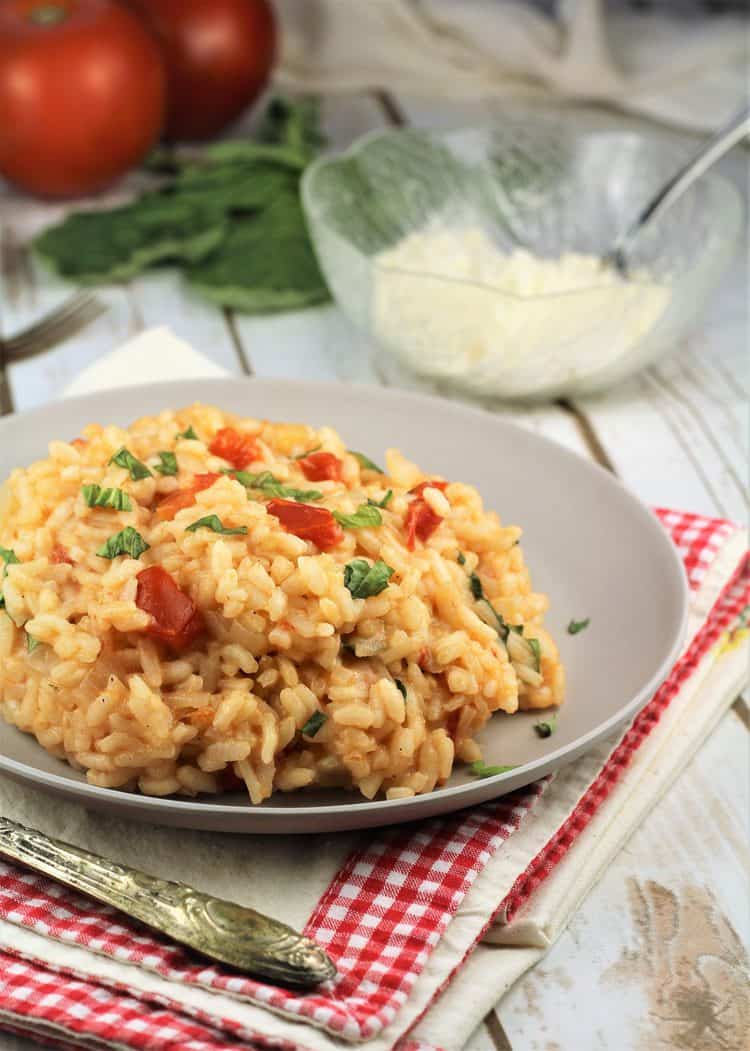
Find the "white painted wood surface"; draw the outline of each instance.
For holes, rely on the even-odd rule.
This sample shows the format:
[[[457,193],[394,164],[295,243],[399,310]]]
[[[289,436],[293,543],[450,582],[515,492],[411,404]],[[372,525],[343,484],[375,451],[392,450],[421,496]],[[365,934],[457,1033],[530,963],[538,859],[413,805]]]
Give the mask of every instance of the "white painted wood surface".
[[[748,709],[741,701],[727,716],[588,897],[569,928],[542,964],[517,984],[470,1041],[468,1051],[581,1051],[684,1048],[688,1051],[735,1050],[737,1001],[748,994],[741,984],[750,937],[746,905],[750,866],[748,846]],[[644,501],[747,520],[748,386],[747,247],[746,243],[697,331],[678,353],[608,394],[570,404],[530,408],[498,407],[498,413],[610,465]],[[101,292],[111,310],[82,333],[36,359],[7,369],[14,406],[22,410],[54,399],[79,370],[136,331],[164,322],[232,373],[384,383],[364,343],[334,306],[262,319],[216,310],[188,292],[175,273],[163,271]],[[0,252],[4,282],[0,292],[0,334],[7,336],[26,325],[66,293],[47,278],[40,285],[32,267],[18,264],[19,245],[62,212],[60,205],[42,205],[0,188]],[[359,97],[327,99],[324,118],[332,146],[339,147],[398,116],[419,126],[446,127],[501,118],[494,108],[482,103],[438,106],[422,99]],[[660,1017],[653,995],[655,983],[665,980],[668,965],[658,948],[668,940],[683,987],[674,1018]],[[748,153],[737,151],[722,162],[725,173],[745,186]],[[637,122],[587,110],[586,120],[637,127]],[[33,1045],[0,1034],[0,1048],[17,1051]],[[141,180],[135,176],[106,200],[123,199]],[[716,951],[707,962],[698,954],[707,931]],[[672,136],[690,146],[689,137]]]

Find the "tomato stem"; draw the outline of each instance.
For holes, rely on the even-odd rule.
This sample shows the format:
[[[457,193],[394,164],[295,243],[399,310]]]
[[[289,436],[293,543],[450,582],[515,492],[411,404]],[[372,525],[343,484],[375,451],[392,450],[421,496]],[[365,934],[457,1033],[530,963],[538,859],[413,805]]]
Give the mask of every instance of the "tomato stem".
[[[60,4],[51,3],[53,4],[44,4],[31,10],[28,15],[29,20],[35,24],[41,26],[46,26],[55,25],[61,22],[66,18],[68,13],[66,7]]]

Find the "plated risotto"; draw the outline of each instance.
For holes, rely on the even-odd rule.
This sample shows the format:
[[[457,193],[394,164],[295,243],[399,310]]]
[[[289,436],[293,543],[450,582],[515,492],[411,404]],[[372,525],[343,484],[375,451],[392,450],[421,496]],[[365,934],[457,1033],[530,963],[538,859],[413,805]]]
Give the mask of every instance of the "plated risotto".
[[[80,438],[51,442],[48,458],[14,472],[0,493],[0,640],[0,709],[5,719],[83,772],[93,785],[161,795],[215,793],[245,789],[256,805],[277,791],[336,786],[395,799],[431,791],[447,780],[457,760],[483,771],[476,735],[493,713],[558,705],[564,697],[564,673],[555,644],[541,624],[548,599],[532,590],[516,526],[503,526],[470,485],[426,475],[394,449],[386,453],[383,467],[348,447],[333,429],[234,417],[213,407],[197,405],[139,420],[128,429],[87,425]]]

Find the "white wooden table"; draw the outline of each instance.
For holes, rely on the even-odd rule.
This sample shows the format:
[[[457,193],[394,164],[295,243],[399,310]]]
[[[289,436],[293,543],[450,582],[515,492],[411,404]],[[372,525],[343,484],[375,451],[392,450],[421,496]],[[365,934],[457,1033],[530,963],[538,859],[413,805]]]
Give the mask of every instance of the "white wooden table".
[[[740,697],[713,734],[587,898],[569,928],[540,965],[516,984],[471,1040],[470,1051],[634,1051],[675,1048],[697,1051],[736,1049],[724,1026],[729,998],[742,994],[742,967],[747,965],[748,926],[747,901],[750,859],[747,840],[750,709]],[[676,355],[606,395],[530,409],[500,407],[496,410],[613,469],[645,502],[747,520],[748,277],[746,244],[713,300],[700,328]],[[258,319],[216,309],[187,294],[177,275],[166,271],[102,291],[110,311],[80,334],[39,358],[7,368],[11,407],[19,411],[53,400],[82,367],[145,327],[164,323],[232,373],[383,383],[363,342],[334,306]],[[30,234],[62,214],[62,206],[34,203],[0,185],[0,333],[6,336],[41,314],[64,289],[38,285],[18,249]],[[372,95],[331,98],[323,106],[331,146],[342,147],[367,130],[395,123],[444,128],[493,119],[492,103],[453,104]],[[656,989],[671,974],[683,975],[686,993],[669,1020],[656,1013]],[[748,154],[737,150],[723,161],[724,172],[745,187]],[[605,126],[638,124],[609,114],[587,110],[582,119]],[[0,1034],[0,1047],[19,1050],[33,1045]],[[117,188],[111,199],[122,199],[139,182],[137,176]],[[690,137],[671,135],[689,147]]]

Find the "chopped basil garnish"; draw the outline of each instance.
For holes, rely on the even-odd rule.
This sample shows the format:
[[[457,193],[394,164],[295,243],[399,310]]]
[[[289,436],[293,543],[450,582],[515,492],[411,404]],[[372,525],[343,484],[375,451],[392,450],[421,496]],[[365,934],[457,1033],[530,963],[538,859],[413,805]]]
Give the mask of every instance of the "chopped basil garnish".
[[[209,515],[200,519],[185,528],[187,532],[194,532],[202,528],[206,528],[211,530],[216,533],[224,535],[246,535],[248,531],[246,526],[231,528],[224,527],[221,521],[217,515]]]
[[[466,563],[466,557],[463,552],[459,551],[457,557],[457,561],[459,565],[464,566]]]
[[[364,559],[354,559],[344,567],[344,583],[354,598],[367,598],[381,593],[388,586],[388,582],[395,570],[379,559],[372,566]]]
[[[318,445],[304,452],[291,458],[296,461],[303,459],[309,455],[322,449],[322,445],[318,443]]]
[[[348,514],[337,511],[333,511],[333,516],[339,524],[347,528],[365,528],[378,526],[382,524],[382,517],[377,507],[367,503],[360,505],[356,512]]]
[[[123,554],[137,560],[150,546],[133,527],[129,526],[118,533],[109,538],[106,542],[96,553],[99,557],[113,559]]]
[[[481,778],[485,778],[501,774],[516,768],[514,765],[487,765],[481,760],[477,760],[471,764],[470,769],[472,774]]]
[[[12,564],[19,564],[19,560],[13,550],[0,547],[0,560],[4,562],[3,579],[7,574],[8,566]],[[1,589],[0,592],[0,609],[5,608],[5,601]]]
[[[590,618],[586,618],[580,621],[572,620],[569,622],[567,630],[570,635],[575,635],[584,630],[590,625]]]
[[[82,486],[82,495],[87,506],[91,508],[98,507],[114,509],[120,511],[132,511],[132,504],[129,496],[122,490],[115,488],[103,488],[96,484]]]
[[[548,720],[540,721],[534,724],[534,729],[540,738],[548,738],[553,734],[556,728],[557,718],[557,713],[554,713]]]
[[[322,499],[324,494],[317,490],[301,490],[283,485],[269,470],[256,474],[250,472],[230,469],[223,472],[238,480],[246,489],[257,489],[267,496],[292,499],[298,502],[305,503]]]
[[[326,714],[320,711],[315,711],[302,728],[302,733],[309,737],[314,737],[327,720]]]
[[[541,670],[541,644],[537,638],[527,638],[526,641],[531,649],[534,658],[535,670],[538,674]]]
[[[348,450],[349,453],[355,457],[362,468],[376,472],[380,474],[385,474],[384,470],[378,466],[364,454],[353,450]]]
[[[178,473],[178,468],[176,456],[173,452],[165,451],[160,451],[158,455],[160,459],[160,463],[155,466],[155,470],[160,474],[164,476],[176,476]]]
[[[180,439],[195,440],[200,440],[199,437],[194,430],[192,426],[190,426],[183,432],[176,434],[176,440]]]
[[[471,593],[475,600],[484,602],[493,615],[496,621],[496,629],[500,637],[504,641],[507,639],[509,631],[514,630],[521,634],[523,630],[522,626],[511,627],[507,624],[502,616],[494,607],[490,601],[486,598],[481,581],[477,574],[474,572],[469,575],[469,582]]]
[[[39,640],[35,638],[26,631],[27,653],[33,653],[36,648],[41,644]]]
[[[396,678],[394,681],[396,686],[405,700],[407,697],[407,689],[404,683],[400,679]]]
[[[368,498],[367,503],[369,505],[378,508],[385,509],[393,496],[393,490],[389,489],[380,501],[376,501]]]
[[[133,455],[126,447],[122,447],[118,452],[113,455],[109,463],[117,465],[128,470],[132,480],[140,480],[148,477],[152,477],[152,473],[148,467],[133,456]]]

